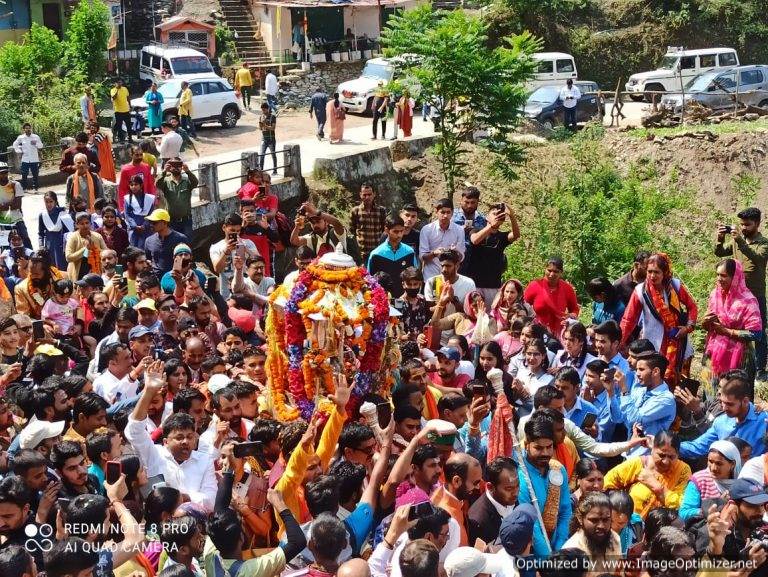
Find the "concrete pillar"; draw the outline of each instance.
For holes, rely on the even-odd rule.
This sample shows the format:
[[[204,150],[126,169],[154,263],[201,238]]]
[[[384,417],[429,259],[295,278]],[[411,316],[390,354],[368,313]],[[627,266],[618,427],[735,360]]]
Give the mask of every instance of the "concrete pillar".
[[[293,177],[300,178],[302,174],[300,146],[295,144],[285,144],[283,148],[284,149],[285,161],[284,176],[287,178]]]
[[[246,151],[241,153],[241,187],[247,182],[247,174],[249,170],[258,167],[258,152],[254,151]]]
[[[218,177],[217,163],[213,162],[205,162],[199,164],[198,168],[199,188],[199,197],[201,201],[218,203],[220,200]]]
[[[11,173],[19,173],[21,166],[21,156],[17,154],[15,150],[12,146],[8,146],[6,154],[6,161],[9,167]]]

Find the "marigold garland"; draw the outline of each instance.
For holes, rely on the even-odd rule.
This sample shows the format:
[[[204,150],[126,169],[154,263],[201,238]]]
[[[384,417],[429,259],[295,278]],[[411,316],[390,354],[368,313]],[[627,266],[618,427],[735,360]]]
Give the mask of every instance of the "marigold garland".
[[[268,369],[277,376],[281,366],[287,373],[287,378],[272,388],[274,397],[281,400],[275,402],[276,411],[281,407],[279,418],[293,414],[285,404],[286,395],[282,383],[287,382],[289,392],[302,418],[309,420],[315,410],[316,382],[321,381],[324,395],[334,394],[333,372],[329,352],[312,348],[308,338],[312,329],[312,321],[308,315],[320,313],[342,328],[345,341],[360,358],[359,368],[355,375],[352,395],[347,410],[354,413],[362,399],[371,389],[380,369],[389,315],[389,305],[386,293],[376,280],[361,267],[341,270],[329,270],[318,264],[310,264],[298,277],[285,307],[285,316],[282,336],[276,322],[272,320],[275,344],[269,346],[275,358],[268,362]],[[320,303],[329,291],[337,293],[346,299],[360,293],[363,300],[357,305],[356,318],[351,319],[337,299],[332,308],[321,307]],[[328,404],[322,401],[317,410],[327,409]],[[287,358],[281,349],[282,342],[286,344]],[[281,364],[281,356],[287,361]]]

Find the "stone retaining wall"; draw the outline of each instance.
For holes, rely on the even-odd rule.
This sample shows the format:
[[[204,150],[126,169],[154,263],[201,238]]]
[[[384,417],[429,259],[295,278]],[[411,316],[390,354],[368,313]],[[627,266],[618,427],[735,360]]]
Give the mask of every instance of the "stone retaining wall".
[[[280,93],[282,102],[289,106],[301,107],[309,104],[309,101],[317,86],[321,85],[331,97],[340,83],[359,77],[365,64],[362,60],[355,62],[323,63],[313,63],[310,72],[290,72],[281,78],[281,89]]]

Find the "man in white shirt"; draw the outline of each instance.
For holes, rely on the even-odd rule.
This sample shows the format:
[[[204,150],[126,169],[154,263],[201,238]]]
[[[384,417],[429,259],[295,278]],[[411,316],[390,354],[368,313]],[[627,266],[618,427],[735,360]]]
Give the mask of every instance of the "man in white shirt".
[[[277,97],[279,90],[279,84],[276,76],[271,69],[266,76],[265,81],[265,85],[266,101],[270,108],[270,111],[274,114],[277,109]]]
[[[420,231],[419,244],[419,258],[423,264],[423,277],[428,279],[437,275],[441,272],[438,257],[440,253],[446,250],[453,249],[463,257],[465,252],[465,234],[463,228],[452,221],[454,207],[452,201],[446,197],[437,201],[435,205],[436,220],[424,226]]]
[[[222,296],[229,299],[231,283],[234,276],[233,257],[238,256],[244,261],[260,255],[253,240],[240,238],[240,234],[242,227],[242,217],[237,213],[230,213],[224,220],[222,227],[224,238],[211,246],[209,252],[214,272],[219,274],[219,285]]]
[[[210,452],[217,451],[225,440],[237,438],[247,440],[250,433],[254,426],[253,421],[243,417],[239,399],[235,391],[230,385],[232,381],[225,375],[215,375],[209,379],[208,390],[211,396],[211,405],[215,413],[208,428],[200,437],[200,446],[211,447],[215,448]],[[219,426],[220,423],[227,423],[226,430]],[[230,384],[225,384],[227,380]]]
[[[132,365],[132,355],[128,347],[120,341],[102,346],[100,354],[100,361],[107,364],[106,370],[93,381],[93,390],[103,398],[111,405],[119,401],[135,397],[137,393],[137,380],[143,367],[142,365],[134,369]],[[138,326],[133,328],[129,334],[133,335],[136,330],[146,329],[147,328]]]
[[[188,413],[175,413],[163,422],[163,446],[155,445],[146,429],[145,422],[149,405],[154,397],[165,385],[161,362],[155,361],[147,369],[145,376],[145,388],[128,421],[125,431],[125,437],[137,452],[141,462],[145,466],[150,477],[162,474],[167,485],[175,488],[181,492],[183,500],[202,505],[209,512],[213,511],[217,487],[213,455],[195,450],[198,440],[194,420]]]
[[[181,135],[174,130],[172,124],[168,122],[162,122],[162,129],[163,135],[161,138],[159,146],[159,152],[161,161],[160,166],[165,168],[165,164],[171,159],[181,157],[181,149],[183,145],[183,139]]]
[[[38,191],[38,178],[40,165],[39,150],[43,148],[43,143],[39,136],[32,132],[32,128],[30,123],[24,123],[23,128],[23,133],[17,137],[12,146],[17,154],[21,156],[21,185],[24,190],[29,190],[28,185],[28,176],[31,170],[32,176],[33,190]]]
[[[559,97],[563,105],[564,124],[566,128],[572,129],[573,131],[577,131],[577,110],[578,102],[581,97],[581,93],[577,86],[573,86],[573,79],[567,79],[565,87],[561,88]]]

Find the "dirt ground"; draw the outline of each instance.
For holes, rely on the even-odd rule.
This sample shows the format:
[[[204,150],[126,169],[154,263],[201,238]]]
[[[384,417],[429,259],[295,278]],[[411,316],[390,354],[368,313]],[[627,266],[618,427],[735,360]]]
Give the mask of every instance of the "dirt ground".
[[[256,105],[252,104],[253,110],[245,112],[235,128],[227,130],[222,128],[219,124],[208,124],[199,129],[196,144],[201,157],[218,154],[232,150],[240,150],[255,146],[261,139],[258,127],[258,122],[260,111],[256,110]],[[303,139],[314,134],[316,125],[314,120],[309,118],[308,111],[281,111],[278,116],[276,137],[278,144],[289,142],[293,139]],[[365,125],[370,123],[371,119],[363,116],[348,114],[344,127],[351,128]]]

